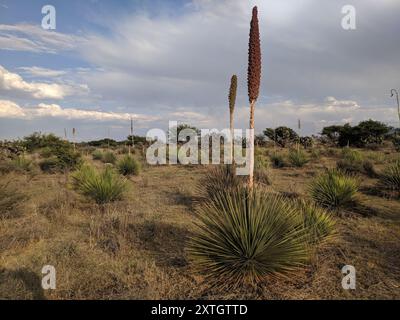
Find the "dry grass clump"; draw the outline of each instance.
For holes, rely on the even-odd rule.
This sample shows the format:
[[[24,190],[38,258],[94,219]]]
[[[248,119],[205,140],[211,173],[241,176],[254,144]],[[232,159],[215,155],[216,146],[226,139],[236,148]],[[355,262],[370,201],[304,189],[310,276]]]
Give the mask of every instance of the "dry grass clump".
[[[13,181],[13,176],[3,176],[0,180],[0,218],[5,218],[14,217],[20,214],[19,210],[23,201],[27,199],[27,196],[20,192],[18,186]]]

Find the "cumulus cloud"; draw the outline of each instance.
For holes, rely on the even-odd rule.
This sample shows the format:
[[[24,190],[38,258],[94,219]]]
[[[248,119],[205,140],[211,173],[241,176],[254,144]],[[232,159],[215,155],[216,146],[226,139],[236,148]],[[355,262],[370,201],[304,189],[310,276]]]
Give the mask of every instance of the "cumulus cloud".
[[[75,35],[65,34],[53,31],[45,30],[38,25],[24,24],[10,25],[0,24],[0,48],[4,50],[19,51],[27,51],[41,53],[50,53],[54,54],[64,50],[73,50],[81,43],[85,41],[84,38]]]
[[[37,99],[62,99],[67,96],[78,93],[86,92],[90,89],[85,85],[70,85],[55,83],[32,82],[28,82],[23,79],[19,74],[13,73],[9,71],[0,65],[0,92],[2,91],[9,94],[17,94],[28,96]]]
[[[11,101],[5,100],[0,100],[0,118],[9,118],[28,119],[26,120],[41,118],[60,118],[68,120],[83,120],[96,122],[109,121],[129,121],[131,118],[138,121],[154,121],[158,119],[157,117],[138,114],[107,112],[95,110],[87,110],[72,108],[63,108],[56,104],[46,104],[42,103],[35,107],[22,107]]]
[[[27,116],[23,109],[18,105],[13,102],[5,100],[0,100],[0,118],[7,118],[11,119],[16,118],[23,118]]]

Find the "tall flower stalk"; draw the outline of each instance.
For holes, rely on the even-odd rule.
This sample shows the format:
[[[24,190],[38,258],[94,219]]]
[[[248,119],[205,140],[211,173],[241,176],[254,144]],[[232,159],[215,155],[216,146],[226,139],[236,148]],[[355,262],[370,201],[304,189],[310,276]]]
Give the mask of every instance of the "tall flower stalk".
[[[233,75],[231,79],[229,94],[228,99],[229,97],[229,101],[230,121],[231,143],[231,161],[233,164],[234,160],[234,110],[236,101],[237,89],[237,76]]]
[[[249,179],[248,183],[250,188],[252,188],[254,183],[254,119],[255,105],[259,95],[259,91],[261,78],[261,54],[260,39],[258,17],[258,11],[256,5],[252,12],[252,17],[250,27],[249,41],[248,64],[248,93],[250,105],[250,133],[249,150],[250,154],[249,165],[250,166]]]
[[[391,89],[391,97],[395,97],[393,96],[396,95],[397,101],[398,112],[399,122],[400,120],[400,110],[399,95],[397,90],[395,89]]]

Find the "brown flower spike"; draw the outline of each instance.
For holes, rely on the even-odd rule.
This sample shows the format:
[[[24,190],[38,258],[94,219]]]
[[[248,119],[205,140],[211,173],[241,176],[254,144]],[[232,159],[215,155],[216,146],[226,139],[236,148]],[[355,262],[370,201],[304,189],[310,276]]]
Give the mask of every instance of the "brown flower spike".
[[[250,26],[249,46],[248,59],[248,94],[250,103],[257,100],[259,93],[260,84],[261,76],[261,57],[260,38],[258,16],[258,11],[256,6],[254,6],[252,14],[252,18]]]
[[[237,90],[237,76],[235,75],[233,75],[231,79],[229,94],[228,99],[229,97],[229,105],[230,113],[233,114],[235,106]]]

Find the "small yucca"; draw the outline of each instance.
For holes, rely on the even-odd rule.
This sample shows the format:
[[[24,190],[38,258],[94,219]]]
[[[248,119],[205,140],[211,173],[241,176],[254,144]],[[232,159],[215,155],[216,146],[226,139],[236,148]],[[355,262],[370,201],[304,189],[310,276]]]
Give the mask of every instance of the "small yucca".
[[[348,205],[355,201],[357,192],[359,187],[359,183],[357,179],[335,169],[325,171],[327,172],[318,176],[312,181],[309,187],[310,194],[314,201],[323,206],[334,209]]]
[[[394,163],[386,167],[380,176],[380,181],[381,185],[389,189],[400,192],[400,160],[399,160]]]
[[[318,206],[314,203],[309,201],[301,200],[297,201],[296,205],[299,209],[303,217],[303,221],[304,225],[308,232],[310,244],[316,244],[328,241],[335,235],[335,223],[331,214],[322,208]]]
[[[103,152],[102,152],[99,150],[95,150],[92,154],[93,161],[94,160],[102,160],[103,156]]]
[[[239,186],[244,183],[243,176],[237,176],[235,172],[235,165],[217,165],[219,166],[214,166],[207,172],[202,180],[199,185],[199,193],[211,197],[215,194],[220,191],[228,190]]]
[[[289,151],[289,153],[288,157],[291,164],[296,167],[303,167],[309,160],[305,152],[299,149],[297,150],[293,149]]]
[[[117,164],[118,170],[120,174],[127,176],[128,175],[139,175],[141,167],[139,162],[136,159],[129,155],[125,155]]]
[[[117,158],[116,157],[114,153],[110,151],[106,152],[102,155],[102,156],[101,160],[105,163],[115,164]]]
[[[100,204],[121,200],[127,188],[127,184],[126,180],[114,172],[112,168],[108,166],[101,172],[97,172],[92,166],[85,165],[72,175],[73,183],[72,182],[73,187],[76,191]]]
[[[266,193],[263,189],[256,187],[249,189],[245,187],[239,187],[225,191],[220,190],[215,193],[212,201],[205,202],[198,210],[199,223],[190,240],[188,249],[189,257],[199,271],[203,273],[212,284],[224,286],[236,286],[246,283],[255,283],[269,276],[289,275],[305,265],[309,257],[307,232],[296,209],[276,195]]]

